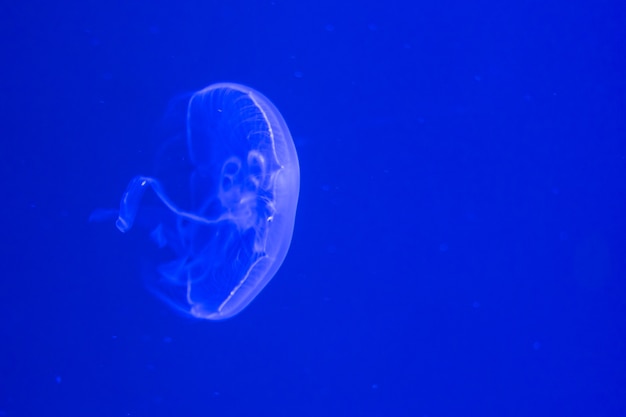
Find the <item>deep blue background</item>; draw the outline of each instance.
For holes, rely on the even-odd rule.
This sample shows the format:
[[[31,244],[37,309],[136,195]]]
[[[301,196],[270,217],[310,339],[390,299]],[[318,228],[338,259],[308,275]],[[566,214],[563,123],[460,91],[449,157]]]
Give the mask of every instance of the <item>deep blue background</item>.
[[[89,1],[5,3],[1,6],[0,141],[2,247],[0,293],[0,416],[420,416],[625,416],[626,410],[626,14],[622,0],[374,2],[298,1]],[[151,172],[167,107],[173,98],[218,81],[244,82],[267,95],[282,112],[296,141],[301,165],[301,194],[292,248],[280,272],[249,308],[232,320],[217,323],[184,320],[148,293],[141,283],[141,257],[145,250],[140,232],[123,235],[111,225],[86,222],[94,207],[115,207],[130,177]]]

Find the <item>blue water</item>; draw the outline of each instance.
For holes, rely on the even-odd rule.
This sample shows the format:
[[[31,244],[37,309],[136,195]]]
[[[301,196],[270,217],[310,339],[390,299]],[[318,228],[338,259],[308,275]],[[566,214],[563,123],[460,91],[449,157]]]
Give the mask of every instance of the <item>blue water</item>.
[[[0,263],[0,416],[182,416],[186,417],[401,416],[434,417],[479,416],[625,416],[626,404],[626,10],[620,1],[476,2],[235,1],[69,2],[14,2],[2,6],[0,88],[3,253]],[[96,208],[115,209],[131,177],[152,174],[167,161],[169,182],[189,185],[175,138],[182,133],[171,117],[190,94],[216,82],[238,82],[263,92],[281,112],[293,136],[300,165],[300,193],[291,248],[274,278],[241,314],[217,323],[184,317],[152,295],[144,280],[160,250],[138,226],[123,235],[101,210],[101,223],[87,221]]]

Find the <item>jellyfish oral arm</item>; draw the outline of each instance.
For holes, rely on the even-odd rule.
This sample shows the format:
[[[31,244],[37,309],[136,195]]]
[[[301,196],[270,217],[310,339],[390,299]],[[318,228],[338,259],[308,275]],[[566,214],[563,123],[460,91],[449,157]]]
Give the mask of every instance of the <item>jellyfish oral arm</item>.
[[[190,221],[202,224],[215,224],[217,220],[208,219],[182,210],[168,197],[159,181],[155,178],[142,176],[136,176],[130,181],[124,194],[121,200],[119,214],[116,224],[117,228],[124,233],[131,229],[135,220],[141,199],[148,187],[152,188],[156,195],[167,208],[177,215]]]

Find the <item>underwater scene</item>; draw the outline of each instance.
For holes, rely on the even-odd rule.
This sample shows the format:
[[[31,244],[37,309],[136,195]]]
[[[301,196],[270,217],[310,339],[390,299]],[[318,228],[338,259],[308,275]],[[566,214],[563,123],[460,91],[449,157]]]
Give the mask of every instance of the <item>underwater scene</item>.
[[[3,4],[0,79],[3,254],[0,259],[0,417],[168,416],[177,417],[487,417],[626,417],[626,9],[619,1],[475,2],[233,0],[33,2]]]

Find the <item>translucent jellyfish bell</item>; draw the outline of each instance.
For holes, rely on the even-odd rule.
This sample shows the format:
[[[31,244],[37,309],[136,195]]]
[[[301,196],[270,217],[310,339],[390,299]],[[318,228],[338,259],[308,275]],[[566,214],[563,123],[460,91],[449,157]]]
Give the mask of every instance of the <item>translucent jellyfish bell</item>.
[[[157,245],[173,254],[168,261],[159,265],[149,281],[150,288],[167,303],[194,317],[215,320],[230,318],[245,308],[261,291],[277,272],[287,254],[293,233],[299,189],[299,165],[295,147],[285,121],[274,105],[259,92],[240,84],[223,83],[212,85],[192,95],[188,102],[186,117],[186,142],[190,168],[183,188],[191,194],[184,199],[189,207],[183,207],[169,195],[161,179],[145,176],[137,176],[131,180],[121,201],[117,227],[124,233],[131,228],[137,216],[141,216],[142,195],[150,188],[165,208],[152,218],[151,235]]]

